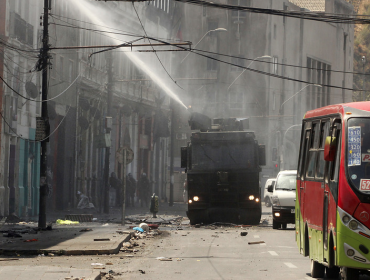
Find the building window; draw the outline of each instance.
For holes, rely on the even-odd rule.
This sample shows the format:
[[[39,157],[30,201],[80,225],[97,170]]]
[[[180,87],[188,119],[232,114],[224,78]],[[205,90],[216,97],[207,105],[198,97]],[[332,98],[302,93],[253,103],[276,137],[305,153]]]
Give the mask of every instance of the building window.
[[[235,92],[229,92],[229,105],[230,109],[242,109],[243,107],[244,97],[242,92],[233,91]]]

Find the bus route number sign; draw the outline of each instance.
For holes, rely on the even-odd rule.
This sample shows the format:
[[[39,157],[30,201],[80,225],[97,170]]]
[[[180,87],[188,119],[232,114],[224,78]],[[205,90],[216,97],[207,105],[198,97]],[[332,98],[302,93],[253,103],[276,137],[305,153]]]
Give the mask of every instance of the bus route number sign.
[[[348,155],[348,166],[352,166],[361,165],[361,128],[360,126],[356,126],[354,127],[349,127],[348,130],[348,150],[349,148]]]
[[[370,179],[361,179],[360,184],[360,190],[363,191],[370,191]]]

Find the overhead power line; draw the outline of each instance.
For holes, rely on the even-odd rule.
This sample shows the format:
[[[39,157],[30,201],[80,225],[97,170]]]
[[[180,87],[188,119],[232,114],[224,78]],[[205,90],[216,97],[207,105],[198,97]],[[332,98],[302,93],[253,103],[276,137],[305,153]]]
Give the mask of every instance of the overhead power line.
[[[281,10],[262,8],[251,7],[231,5],[218,3],[210,2],[199,0],[173,0],[177,2],[192,4],[197,5],[204,7],[207,7],[223,9],[243,11],[254,13],[272,15],[294,18],[304,19],[323,22],[336,23],[359,24],[370,24],[370,17],[367,15],[354,15],[336,14],[321,12],[294,11]]]

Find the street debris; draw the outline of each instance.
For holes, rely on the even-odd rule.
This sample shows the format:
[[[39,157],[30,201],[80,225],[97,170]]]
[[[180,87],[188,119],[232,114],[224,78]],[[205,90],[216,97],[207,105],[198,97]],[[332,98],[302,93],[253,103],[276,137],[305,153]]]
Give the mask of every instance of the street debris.
[[[248,242],[248,245],[252,245],[257,244],[266,243],[263,241],[257,241],[255,242]]]
[[[77,221],[65,220],[57,219],[56,222],[57,224],[64,225],[79,224],[79,222]]]
[[[92,266],[102,266],[105,264],[99,263],[91,263]]]
[[[24,242],[35,242],[39,240],[37,239],[27,239],[29,240],[24,240]]]
[[[162,261],[172,261],[172,258],[162,257],[158,257],[155,259]]]
[[[20,260],[17,258],[11,258],[7,259],[0,259],[0,261],[11,261]]]
[[[145,271],[144,271],[140,269],[139,271],[141,274],[145,274]]]
[[[240,232],[240,235],[243,236],[247,236],[248,232]]]
[[[11,230],[5,233],[3,233],[3,237],[13,237],[11,238],[17,237],[21,237],[23,236],[14,231]]]
[[[144,231],[145,230],[140,227],[134,227],[133,230],[138,231],[143,233]]]
[[[94,239],[94,241],[110,241],[110,239],[108,238],[98,238]]]
[[[93,231],[93,230],[89,228],[84,228],[86,229],[81,229],[80,232],[84,232]]]

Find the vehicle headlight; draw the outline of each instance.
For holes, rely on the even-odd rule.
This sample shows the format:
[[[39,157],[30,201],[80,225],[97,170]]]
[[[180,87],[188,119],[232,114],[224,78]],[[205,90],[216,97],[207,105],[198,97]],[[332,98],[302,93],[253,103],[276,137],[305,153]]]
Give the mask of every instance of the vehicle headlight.
[[[255,201],[258,202],[259,202],[259,198],[256,198]]]
[[[254,195],[250,195],[249,198],[249,200],[254,200]]]
[[[346,224],[349,222],[350,218],[348,215],[344,215],[342,218],[342,221]]]
[[[193,202],[191,199],[187,202],[190,204]]]
[[[272,197],[272,202],[273,206],[280,206],[280,204],[279,200],[277,196],[272,196],[271,199]]]
[[[199,201],[199,197],[198,196],[194,196],[193,199],[195,202],[198,201]]]
[[[353,256],[355,253],[353,249],[348,249],[347,252],[348,257],[349,256]]]
[[[350,229],[355,230],[358,228],[358,222],[354,220],[351,220],[348,226],[349,226]]]

